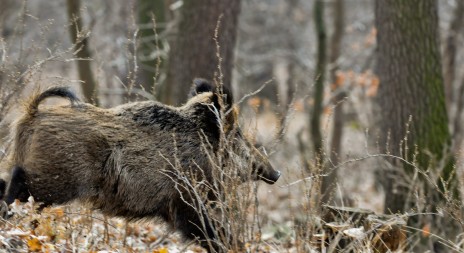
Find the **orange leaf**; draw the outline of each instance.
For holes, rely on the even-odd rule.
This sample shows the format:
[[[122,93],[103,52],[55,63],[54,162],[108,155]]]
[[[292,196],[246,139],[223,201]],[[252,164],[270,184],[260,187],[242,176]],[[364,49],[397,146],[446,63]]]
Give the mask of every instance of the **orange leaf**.
[[[159,238],[157,236],[153,235],[149,235],[147,239],[148,239],[149,242],[154,242]]]
[[[261,103],[261,99],[258,97],[253,97],[249,99],[248,100],[247,102],[250,107],[258,108],[259,107]]]
[[[357,76],[357,81],[358,85],[362,87],[365,86],[366,86],[366,81],[368,77],[368,75],[365,71],[364,73],[362,73],[358,75]]]
[[[328,115],[332,114],[332,107],[327,107],[329,106],[325,107],[324,106],[323,113],[324,115]]]
[[[377,94],[378,89],[380,81],[379,81],[378,77],[374,77],[371,79],[371,83],[369,87],[366,92],[366,96],[371,97],[375,97]]]
[[[30,251],[37,252],[42,250],[42,245],[41,241],[37,238],[32,238],[27,241],[28,249]]]
[[[294,110],[300,112],[304,111],[304,105],[303,101],[299,100],[297,101],[295,101],[295,103],[293,105]]]
[[[377,30],[374,28],[372,28],[370,32],[366,37],[364,42],[365,44],[365,46],[370,46],[374,44],[375,44],[376,40],[376,38]]]
[[[346,75],[348,79],[352,82],[356,81],[355,80],[356,74],[353,70],[349,70],[351,71],[348,71]]]
[[[343,86],[345,82],[346,76],[343,72],[339,71],[336,72],[335,84],[334,84],[335,86],[336,87],[334,88]]]
[[[58,207],[56,208],[51,209],[51,213],[55,214],[57,217],[58,218],[62,218],[64,216],[64,212],[63,208]]]
[[[154,253],[169,253],[168,249],[164,247],[163,248],[157,249],[152,252]]]
[[[430,224],[425,224],[422,229],[422,234],[424,237],[428,237],[430,234],[430,228],[431,230]]]

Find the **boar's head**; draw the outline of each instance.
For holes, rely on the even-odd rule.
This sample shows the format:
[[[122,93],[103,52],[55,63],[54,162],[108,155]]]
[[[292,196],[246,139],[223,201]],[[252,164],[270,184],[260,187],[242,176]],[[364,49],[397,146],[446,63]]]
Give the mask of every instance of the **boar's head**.
[[[207,117],[211,120],[209,127],[204,131],[215,131],[216,138],[224,138],[226,144],[223,150],[225,159],[229,164],[224,165],[224,169],[231,166],[237,169],[236,175],[243,181],[247,181],[250,177],[254,180],[262,180],[269,184],[274,184],[279,178],[281,174],[280,171],[274,169],[266,156],[255,147],[252,143],[242,132],[238,124],[238,109],[234,106],[232,94],[226,87],[220,88],[203,79],[195,79],[190,94],[191,97],[204,93],[210,92],[212,96],[211,103],[208,107],[209,112]]]

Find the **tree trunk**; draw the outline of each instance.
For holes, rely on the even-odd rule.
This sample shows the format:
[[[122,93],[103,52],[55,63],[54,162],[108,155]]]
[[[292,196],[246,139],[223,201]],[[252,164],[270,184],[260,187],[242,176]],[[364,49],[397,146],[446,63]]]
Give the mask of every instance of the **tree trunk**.
[[[173,93],[170,97],[169,104],[180,104],[186,101],[188,91],[194,78],[199,77],[217,81],[230,88],[234,58],[234,49],[236,41],[236,31],[240,9],[240,0],[197,0],[195,1],[184,1],[182,8],[182,17],[178,29],[178,33],[170,51],[168,75],[166,85],[173,87]],[[219,57],[217,55],[217,47],[214,38],[217,25],[220,20],[218,31]],[[221,63],[219,68],[219,59]]]
[[[449,27],[448,34],[445,44],[444,53],[444,79],[446,99],[447,107],[449,113],[450,111],[450,105],[454,102],[453,91],[453,83],[455,79],[455,63],[457,52],[457,36],[461,28],[464,21],[464,1],[460,0],[462,1],[457,1],[457,5],[454,11],[454,15]]]
[[[449,109],[451,104],[456,101],[456,112],[453,118],[453,130],[452,134],[454,142],[453,145],[453,154],[458,154],[463,142],[463,131],[461,125],[461,118],[464,105],[464,80],[460,85],[456,96],[452,96],[454,88],[453,87],[453,83],[456,79],[455,70],[455,62],[457,53],[457,37],[459,32],[463,30],[461,25],[464,21],[464,1],[458,1],[454,14],[453,18],[450,24],[449,33],[445,43],[444,56],[444,74],[445,88],[447,96],[447,104]]]
[[[162,33],[164,29],[160,27],[160,24],[164,24],[166,22],[165,13],[165,0],[139,0],[137,8],[138,18],[138,25],[141,26],[139,34],[139,41],[138,45],[137,58],[140,71],[138,74],[138,82],[145,91],[157,97],[160,101],[165,102],[161,90],[154,90],[158,87],[155,85],[160,74],[160,70],[163,66],[160,53],[163,48],[163,44],[158,41],[158,35]],[[155,28],[152,18],[154,17],[156,24]]]
[[[323,110],[323,95],[326,66],[326,33],[324,21],[324,0],[316,0],[314,3],[314,17],[317,40],[317,59],[315,75],[315,88],[313,97],[314,99],[314,103],[310,117],[310,131],[316,162],[316,167],[318,173],[325,174],[324,165],[324,159],[325,161],[323,146],[323,142],[320,122]],[[331,180],[329,176],[323,176],[321,182],[321,199],[322,203],[326,203],[331,196],[330,181]]]
[[[337,61],[340,55],[340,47],[342,40],[344,31],[344,0],[337,0],[334,4],[334,32],[332,37],[331,46],[330,62],[333,66],[330,70],[330,77],[335,89],[334,107],[332,136],[330,148],[330,160],[336,166],[339,162],[341,151],[341,143],[343,135],[343,125],[344,119],[343,104],[343,100],[346,96],[346,92],[344,92],[344,87],[339,86],[336,82],[336,74],[339,68],[338,67]],[[334,185],[337,178],[338,169],[331,172],[331,184]]]
[[[294,101],[296,84],[295,81],[295,71],[297,64],[298,60],[296,55],[297,49],[296,40],[295,36],[291,34],[287,39],[288,45],[288,50],[293,53],[287,58],[287,64],[288,77],[285,84],[287,87],[286,93],[280,94],[279,99],[280,104],[278,113],[279,113],[281,117],[279,122],[278,129],[276,136],[276,143],[284,139],[290,111],[292,110],[291,106]],[[299,0],[288,0],[286,6],[286,14],[290,17],[294,16],[294,12],[300,8],[299,3],[298,5]]]
[[[82,18],[80,14],[80,0],[67,0],[67,4],[68,18],[70,22],[70,30],[71,42],[75,44],[78,68],[79,75],[79,79],[83,81],[82,86],[83,93],[87,101],[97,105],[99,104],[98,97],[98,88],[93,75],[91,68],[91,59],[92,59],[90,51],[88,44],[88,37],[82,34]]]
[[[431,175],[439,169],[442,161],[445,165],[442,174],[444,180],[451,180],[450,189],[453,193],[457,182],[453,176],[454,169],[448,152],[451,141],[448,126],[448,118],[446,108],[439,45],[437,0],[377,0],[375,10],[375,21],[377,29],[377,60],[376,73],[380,80],[380,84],[377,98],[380,106],[380,127],[381,141],[380,147],[384,148],[384,152],[401,157],[409,161],[416,160],[418,169]],[[386,173],[386,188],[385,211],[394,213],[409,210],[410,204],[407,200],[407,188],[398,184],[403,179]],[[429,211],[436,212],[440,206],[445,205],[445,200],[433,184],[428,184],[426,178],[419,175],[425,191],[427,207]],[[411,175],[414,171],[412,167],[396,163],[405,170],[406,175]],[[435,222],[434,232],[447,227]],[[444,185],[439,182],[439,188],[443,191]],[[437,216],[432,217],[435,221]],[[416,210],[422,212],[425,210]]]
[[[453,130],[454,130],[453,134],[453,138],[455,142],[453,144],[453,154],[457,154],[459,153],[462,146],[464,136],[461,119],[462,119],[462,115],[464,108],[464,80],[463,78],[459,87],[457,94],[457,99],[456,103],[457,109],[456,111],[453,126],[454,124]]]

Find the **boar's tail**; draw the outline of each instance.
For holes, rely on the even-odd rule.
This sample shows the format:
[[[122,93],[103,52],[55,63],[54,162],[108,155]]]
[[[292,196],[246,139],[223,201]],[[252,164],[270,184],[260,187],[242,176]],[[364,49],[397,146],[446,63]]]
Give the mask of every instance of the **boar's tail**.
[[[49,88],[41,93],[38,93],[32,96],[30,102],[26,105],[27,114],[31,116],[35,115],[38,111],[38,107],[41,102],[47,98],[52,97],[60,97],[69,99],[72,104],[75,104],[81,101],[79,99],[69,88],[69,87],[60,86],[57,86]]]

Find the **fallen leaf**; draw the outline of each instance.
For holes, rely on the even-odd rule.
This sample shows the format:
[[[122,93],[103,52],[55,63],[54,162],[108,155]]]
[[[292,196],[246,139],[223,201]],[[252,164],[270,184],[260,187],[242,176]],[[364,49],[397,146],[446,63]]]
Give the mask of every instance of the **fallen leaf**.
[[[42,245],[41,241],[37,238],[33,237],[35,238],[32,238],[27,241],[28,249],[30,251],[37,252],[42,250]]]
[[[341,72],[342,71],[337,71],[336,74],[335,87],[340,87],[344,85],[346,77],[345,73]]]
[[[64,216],[64,212],[63,208],[59,207],[55,208],[54,208],[51,210],[49,211],[57,216],[57,218],[62,218]]]
[[[164,247],[163,248],[157,249],[152,252],[154,253],[169,253],[168,249]]]
[[[363,227],[359,227],[361,228],[353,228],[347,229],[343,231],[343,234],[352,238],[354,238],[360,240],[366,237],[366,234]]]
[[[366,92],[366,96],[369,97],[374,97],[378,94],[377,93],[379,86],[380,81],[379,81],[378,77],[373,77],[371,80],[371,84],[367,90]]]
[[[261,99],[258,97],[253,97],[249,99],[248,100],[248,104],[250,107],[257,108],[261,105]]]
[[[430,224],[425,224],[422,228],[422,234],[425,238],[426,237],[430,236],[430,231],[431,229]]]

